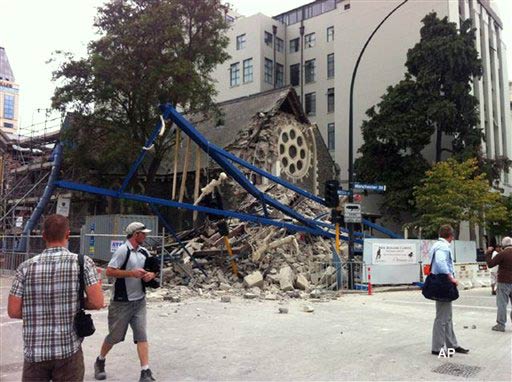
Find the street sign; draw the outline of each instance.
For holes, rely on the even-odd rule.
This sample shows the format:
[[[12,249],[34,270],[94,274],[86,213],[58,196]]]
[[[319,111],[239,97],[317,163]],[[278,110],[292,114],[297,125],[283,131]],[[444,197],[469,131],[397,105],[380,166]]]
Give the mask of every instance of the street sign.
[[[337,192],[338,196],[350,196],[352,193],[352,191],[348,190],[338,189]]]
[[[362,220],[361,205],[356,203],[348,203],[344,205],[344,217],[345,223],[361,223]]]
[[[366,184],[358,183],[354,183],[353,188],[356,189],[366,190],[378,192],[385,192],[386,190],[386,185]]]

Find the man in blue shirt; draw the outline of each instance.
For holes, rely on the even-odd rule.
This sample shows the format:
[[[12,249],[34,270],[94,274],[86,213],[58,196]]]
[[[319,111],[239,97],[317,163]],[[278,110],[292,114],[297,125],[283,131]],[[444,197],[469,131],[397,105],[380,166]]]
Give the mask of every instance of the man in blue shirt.
[[[456,352],[465,354],[470,351],[459,346],[453,329],[452,314],[452,302],[446,302],[436,301],[436,316],[433,327],[432,350],[432,354],[439,355],[441,351],[445,346],[452,349]],[[454,238],[454,229],[449,225],[442,225],[439,230],[439,239],[432,247],[429,254],[431,262],[431,274],[447,274],[450,281],[456,285],[459,284],[455,278],[454,273],[453,257],[450,245]],[[435,261],[431,261],[435,253]]]

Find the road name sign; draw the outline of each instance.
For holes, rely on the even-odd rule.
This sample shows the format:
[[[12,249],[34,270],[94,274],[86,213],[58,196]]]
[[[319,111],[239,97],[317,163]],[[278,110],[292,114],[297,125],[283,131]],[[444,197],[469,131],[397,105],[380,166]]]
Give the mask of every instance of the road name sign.
[[[385,192],[386,190],[386,185],[366,184],[358,183],[354,183],[353,188],[356,189],[366,190],[378,192]]]

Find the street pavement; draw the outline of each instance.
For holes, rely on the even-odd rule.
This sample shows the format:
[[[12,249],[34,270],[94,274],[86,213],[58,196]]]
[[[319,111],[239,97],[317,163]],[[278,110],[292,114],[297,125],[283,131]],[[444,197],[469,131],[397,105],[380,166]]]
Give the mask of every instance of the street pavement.
[[[424,299],[419,291],[388,291],[371,295],[345,294],[335,300],[316,302],[312,300],[265,301],[249,300],[233,297],[231,303],[195,298],[178,303],[162,302],[149,302],[148,325],[150,344],[150,364],[157,381],[337,381],[341,380],[374,381],[418,380],[449,381],[512,381],[512,332],[510,322],[505,333],[490,331],[496,319],[495,301],[488,288],[461,291],[461,296],[454,304],[454,325],[459,344],[471,350],[467,355],[457,354],[452,358],[439,358],[431,354],[431,334],[435,311],[434,303]],[[12,320],[7,317],[6,307],[11,278],[1,277],[1,297],[0,318],[1,340],[0,381],[20,381],[23,358],[22,351],[21,320]],[[138,380],[140,371],[130,329],[126,341],[115,346],[107,358],[107,381],[123,381]],[[86,368],[85,380],[93,381],[93,364],[107,330],[107,314],[104,310],[93,313],[97,332],[83,342]],[[287,307],[290,311],[286,314],[278,314],[279,307]],[[313,306],[314,312],[308,313],[303,310],[305,305]]]

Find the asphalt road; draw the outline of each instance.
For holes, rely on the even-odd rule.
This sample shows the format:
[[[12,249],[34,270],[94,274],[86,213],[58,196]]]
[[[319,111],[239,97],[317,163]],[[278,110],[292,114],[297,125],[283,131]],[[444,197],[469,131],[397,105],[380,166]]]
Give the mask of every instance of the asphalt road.
[[[495,301],[487,287],[461,292],[461,298],[454,303],[454,317],[455,329],[460,345],[471,349],[468,355],[457,354],[451,359],[439,358],[430,354],[431,333],[435,310],[433,303],[424,299],[418,291],[386,292],[372,295],[344,295],[336,300],[320,302],[291,300],[285,302],[232,299],[232,303],[221,303],[220,300],[191,299],[180,303],[150,302],[148,312],[148,323],[150,339],[150,365],[158,381],[256,381],[415,380],[455,381],[459,380],[512,381],[512,334],[510,322],[505,333],[490,331],[496,319]],[[20,381],[23,358],[22,351],[21,320],[10,320],[6,314],[6,298],[10,285],[10,279],[0,277],[2,298],[0,312],[1,344],[0,381]],[[115,381],[139,380],[139,366],[130,331],[125,342],[115,346],[107,358],[107,380]],[[93,313],[98,333],[83,342],[86,366],[86,380],[94,380],[92,366],[106,331],[106,310]],[[278,307],[289,307],[289,314],[278,314]],[[308,303],[315,311],[307,314],[302,308]]]

